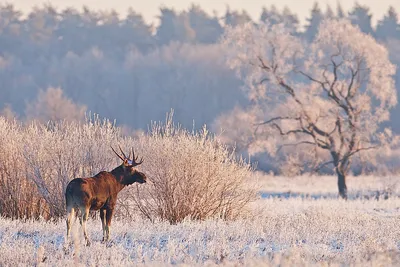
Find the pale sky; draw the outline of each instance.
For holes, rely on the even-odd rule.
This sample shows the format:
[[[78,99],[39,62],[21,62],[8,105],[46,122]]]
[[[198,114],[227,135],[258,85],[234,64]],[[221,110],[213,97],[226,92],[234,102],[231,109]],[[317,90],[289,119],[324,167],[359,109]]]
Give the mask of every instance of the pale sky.
[[[157,17],[159,14],[159,7],[163,5],[167,7],[172,7],[178,11],[186,9],[193,3],[200,5],[204,10],[210,14],[215,10],[221,17],[225,12],[227,4],[234,10],[246,10],[256,21],[259,18],[262,6],[270,7],[273,3],[280,10],[285,6],[289,7],[291,11],[297,14],[302,24],[309,15],[314,2],[318,2],[323,11],[329,3],[335,12],[338,0],[244,0],[152,0],[49,0],[45,1],[41,0],[18,0],[4,1],[0,0],[1,3],[13,3],[15,7],[26,12],[30,10],[32,6],[39,5],[46,3],[50,3],[58,9],[62,9],[68,6],[73,6],[79,9],[85,5],[95,10],[104,9],[114,9],[124,16],[128,7],[132,7],[136,11],[144,16],[145,20],[157,24]],[[340,2],[343,8],[346,12],[353,7],[355,2],[357,2],[362,5],[367,5],[373,15],[373,24],[375,25],[377,19],[381,19],[391,5],[400,13],[400,0],[341,0]]]

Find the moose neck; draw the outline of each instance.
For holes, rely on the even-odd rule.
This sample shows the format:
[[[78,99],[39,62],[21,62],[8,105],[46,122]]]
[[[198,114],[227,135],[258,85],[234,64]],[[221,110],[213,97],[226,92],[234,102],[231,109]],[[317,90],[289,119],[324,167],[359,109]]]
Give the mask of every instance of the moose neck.
[[[111,173],[116,179],[116,180],[120,186],[119,189],[120,192],[126,185],[125,186],[122,182],[124,178],[124,170],[122,165],[120,165],[112,170]]]

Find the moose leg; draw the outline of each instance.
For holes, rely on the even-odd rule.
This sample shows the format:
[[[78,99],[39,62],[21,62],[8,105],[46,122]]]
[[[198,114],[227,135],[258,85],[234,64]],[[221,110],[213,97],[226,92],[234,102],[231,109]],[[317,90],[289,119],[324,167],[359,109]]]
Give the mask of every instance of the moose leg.
[[[81,207],[81,217],[80,221],[83,231],[87,247],[88,246],[90,246],[90,240],[89,240],[86,228],[86,224],[89,214],[89,208],[83,207]]]
[[[106,241],[106,209],[100,209],[100,218],[102,223],[103,235],[103,240],[102,240],[103,242]]]
[[[112,210],[111,208],[106,210],[106,229],[105,227],[106,235],[106,241],[108,241],[110,237],[110,232],[111,220],[113,213],[113,208]]]
[[[67,217],[66,221],[67,227],[67,232],[66,241],[68,244],[69,240],[70,234],[72,223],[72,221],[75,215],[75,209],[71,207],[68,207],[67,210]]]

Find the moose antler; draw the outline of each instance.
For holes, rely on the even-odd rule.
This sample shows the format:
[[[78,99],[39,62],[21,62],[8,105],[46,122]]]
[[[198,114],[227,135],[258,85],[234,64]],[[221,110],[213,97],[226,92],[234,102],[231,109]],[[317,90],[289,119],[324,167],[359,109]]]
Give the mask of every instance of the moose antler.
[[[129,159],[129,157],[126,157],[126,156],[120,146],[121,145],[118,145],[121,152],[125,159]]]
[[[131,164],[133,166],[137,166],[143,163],[143,159],[142,157],[138,163],[138,156],[135,157],[134,150],[132,147],[131,150],[129,153],[129,157],[126,157],[126,156],[120,146],[118,145],[121,152],[123,156],[123,157],[114,150],[112,146],[110,146],[114,153],[123,161],[128,160],[129,164]],[[131,155],[132,152],[132,160],[130,159]]]
[[[125,159],[120,156],[122,155],[120,155],[114,150],[112,146],[110,146],[113,151],[120,159],[124,161]]]
[[[142,159],[138,162],[137,163],[138,158],[137,156],[135,157],[134,151],[133,147],[131,148],[132,154],[132,165],[135,166],[139,165],[143,163],[143,158],[140,158]]]

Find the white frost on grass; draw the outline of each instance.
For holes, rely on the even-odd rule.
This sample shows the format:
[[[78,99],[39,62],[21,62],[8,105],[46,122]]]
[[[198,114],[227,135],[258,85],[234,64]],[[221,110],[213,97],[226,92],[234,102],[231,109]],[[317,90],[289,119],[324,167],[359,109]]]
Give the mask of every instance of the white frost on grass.
[[[221,264],[254,266],[299,265],[309,266],[313,264],[353,264],[361,266],[367,262],[374,265],[379,264],[386,266],[400,264],[400,199],[393,197],[386,200],[357,200],[345,201],[334,199],[320,199],[316,200],[295,198],[283,199],[260,199],[258,212],[246,218],[230,222],[211,220],[200,222],[187,221],[173,226],[164,222],[151,223],[138,218],[133,221],[115,221],[112,225],[111,243],[107,245],[102,243],[101,224],[99,220],[90,219],[87,226],[93,243],[90,247],[83,246],[83,238],[78,221],[74,225],[73,230],[75,237],[67,250],[64,250],[65,224],[64,220],[57,222],[31,221],[23,222],[0,218],[0,266],[32,266],[38,264],[45,266],[133,266],[142,265],[155,266],[178,265],[195,266]]]

